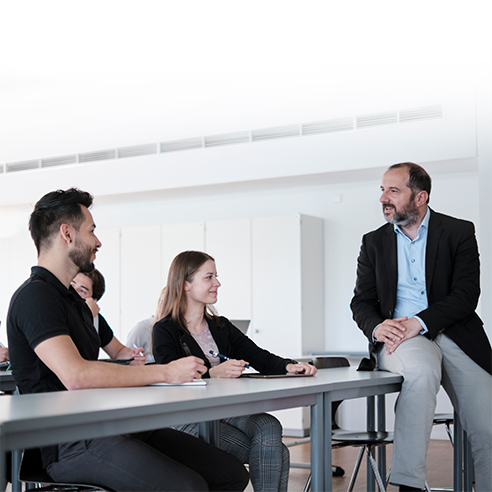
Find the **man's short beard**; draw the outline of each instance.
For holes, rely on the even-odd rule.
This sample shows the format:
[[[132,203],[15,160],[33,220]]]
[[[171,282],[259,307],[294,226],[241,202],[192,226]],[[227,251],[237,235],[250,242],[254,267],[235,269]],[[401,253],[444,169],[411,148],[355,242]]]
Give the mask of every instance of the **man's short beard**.
[[[81,273],[91,273],[95,269],[95,265],[90,261],[92,254],[92,248],[88,247],[84,248],[76,239],[75,242],[76,249],[71,250],[69,253],[69,257],[74,264],[78,267]]]
[[[387,203],[383,204],[383,214],[384,212],[384,207],[392,207],[394,211],[394,215],[390,218],[386,218],[387,222],[397,225],[400,227],[407,227],[412,225],[417,222],[419,216],[417,208],[413,202],[415,195],[412,195],[407,205],[399,212],[397,211],[395,205]]]

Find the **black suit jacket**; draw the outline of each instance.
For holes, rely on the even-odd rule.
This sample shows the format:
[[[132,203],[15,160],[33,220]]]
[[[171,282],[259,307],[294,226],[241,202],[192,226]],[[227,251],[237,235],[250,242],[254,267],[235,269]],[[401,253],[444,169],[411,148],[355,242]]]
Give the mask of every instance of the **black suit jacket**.
[[[429,331],[426,336],[432,340],[441,332],[451,339],[473,360],[488,372],[492,373],[491,347],[481,320],[475,312],[480,293],[480,267],[478,250],[473,223],[437,213],[431,210],[426,251],[426,285],[429,307],[417,314],[425,323]],[[372,344],[372,334],[375,327],[386,319],[393,318],[396,301],[398,275],[397,260],[397,240],[393,224],[387,224],[367,234],[363,238],[358,262],[356,286],[351,304],[354,319],[369,341],[370,352],[373,357],[381,349],[382,343]]]
[[[282,358],[266,350],[259,347],[236,327],[225,316],[217,319],[207,319],[210,331],[220,353],[232,359],[248,361],[252,367],[262,374],[285,374],[287,364],[293,362],[291,359]],[[210,369],[210,363],[194,338],[184,329],[176,323],[169,316],[154,324],[152,332],[152,339],[153,353],[156,363],[165,364],[188,355],[182,343],[185,343],[192,355],[203,359],[207,368]],[[208,371],[203,377],[210,377]]]

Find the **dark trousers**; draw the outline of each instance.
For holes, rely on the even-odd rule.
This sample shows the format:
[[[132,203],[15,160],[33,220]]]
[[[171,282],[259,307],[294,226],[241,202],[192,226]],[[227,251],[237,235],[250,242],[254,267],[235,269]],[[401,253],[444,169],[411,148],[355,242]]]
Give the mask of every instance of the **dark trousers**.
[[[128,435],[96,439],[59,445],[58,461],[50,464],[46,470],[54,480],[60,482],[96,484],[119,492],[152,491],[241,491],[246,488],[249,477],[247,471],[238,459],[219,449],[187,434],[170,429],[163,429],[154,431]]]

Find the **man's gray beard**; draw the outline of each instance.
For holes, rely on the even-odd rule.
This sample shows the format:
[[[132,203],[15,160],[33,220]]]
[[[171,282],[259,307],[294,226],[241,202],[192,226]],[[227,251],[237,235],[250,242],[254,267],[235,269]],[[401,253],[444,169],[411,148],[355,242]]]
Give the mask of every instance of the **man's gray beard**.
[[[389,223],[397,225],[400,227],[407,227],[414,224],[416,222],[417,218],[417,214],[412,214],[408,216],[403,216],[403,218],[400,214],[396,213],[395,214],[392,218],[388,219],[386,219]]]
[[[396,225],[400,227],[407,227],[414,224],[418,218],[418,212],[414,210],[408,210],[409,206],[405,207],[404,213],[399,213],[393,205],[383,204],[383,206],[391,206],[394,211],[394,216],[391,218],[385,218],[388,223]],[[384,210],[383,213],[384,216]]]

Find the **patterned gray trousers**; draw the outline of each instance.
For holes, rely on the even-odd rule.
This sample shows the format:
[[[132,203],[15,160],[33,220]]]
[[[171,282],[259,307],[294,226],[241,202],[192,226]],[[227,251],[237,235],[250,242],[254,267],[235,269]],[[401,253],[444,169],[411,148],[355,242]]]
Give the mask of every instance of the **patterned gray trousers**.
[[[249,464],[250,478],[255,492],[287,492],[289,469],[289,451],[282,442],[282,428],[280,422],[270,414],[263,413],[253,415],[224,419],[219,421],[220,448],[236,457],[243,463]],[[173,427],[181,431],[198,437],[198,424],[187,424]]]

